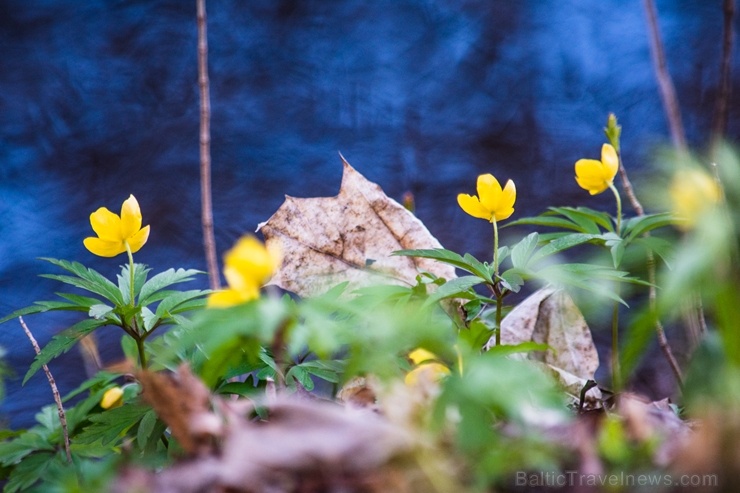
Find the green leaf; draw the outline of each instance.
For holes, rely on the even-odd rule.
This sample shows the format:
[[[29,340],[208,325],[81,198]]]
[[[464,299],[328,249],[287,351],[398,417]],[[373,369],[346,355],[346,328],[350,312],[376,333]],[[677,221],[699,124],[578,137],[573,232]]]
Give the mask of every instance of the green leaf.
[[[314,384],[312,380],[308,371],[304,368],[299,365],[297,365],[290,368],[286,374],[286,383],[290,384],[292,378],[298,383],[306,390],[310,392],[314,389]]]
[[[157,416],[154,410],[150,408],[143,416],[139,423],[137,431],[137,443],[140,450],[146,449],[147,445],[153,437],[152,435],[158,420]]]
[[[75,442],[81,444],[90,444],[100,440],[103,445],[116,441],[128,430],[142,420],[146,413],[152,409],[148,406],[129,404],[122,405],[124,406],[106,410],[96,415],[90,417],[91,424],[82,430],[75,438]]]
[[[547,344],[539,343],[532,341],[528,341],[513,345],[502,345],[490,347],[487,353],[499,356],[507,356],[518,353],[526,353],[536,351],[546,351],[551,348]]]
[[[129,263],[122,266],[121,274],[117,274],[118,286],[123,298],[124,304],[131,304],[131,299]],[[148,274],[151,270],[143,264],[134,264],[134,296],[138,293],[142,286],[145,282]]]
[[[91,317],[98,320],[105,320],[107,316],[113,311],[113,307],[103,304],[97,304],[90,307],[88,314]]]
[[[665,239],[654,236],[650,236],[648,237],[644,237],[636,238],[633,242],[633,244],[639,244],[658,255],[665,263],[670,270],[675,259],[675,244]]]
[[[517,293],[520,291],[521,287],[524,283],[524,278],[520,275],[520,271],[517,269],[509,269],[501,274],[500,277],[505,288],[512,292]]]
[[[471,288],[486,281],[478,276],[464,276],[450,280],[441,286],[427,298],[423,305],[425,308],[444,299],[457,297],[469,299],[475,298],[475,293],[471,293]]]
[[[56,458],[56,454],[49,452],[39,452],[28,456],[14,467],[3,490],[5,493],[13,493],[17,491],[27,491],[28,488],[43,478]]]
[[[0,463],[7,466],[17,463],[24,457],[36,451],[45,450],[54,451],[54,446],[45,438],[33,431],[29,431],[24,433],[19,437],[13,440],[0,442]]]
[[[195,275],[204,273],[202,271],[191,269],[184,269],[180,268],[176,270],[171,268],[150,278],[147,282],[143,284],[139,293],[139,304],[143,306],[150,304],[153,300],[150,299],[153,295],[164,288],[174,284],[189,281],[193,279]]]
[[[573,247],[601,237],[601,235],[593,234],[586,234],[574,233],[554,240],[541,248],[534,253],[529,261],[529,265],[531,265],[542,259],[565,250]]]
[[[581,227],[577,224],[565,218],[548,215],[539,215],[541,216],[528,217],[509,222],[502,227],[507,227],[517,225],[531,225],[551,227],[555,227],[565,229],[574,230],[579,232],[583,232]]]
[[[514,268],[525,269],[537,246],[539,239],[539,233],[533,232],[516,244],[511,251],[511,261]]]
[[[489,282],[493,282],[490,278],[490,274],[487,268],[473,257],[466,254],[467,258],[474,260],[474,262],[469,261],[465,258],[454,252],[444,249],[419,249],[415,250],[401,250],[393,252],[392,255],[405,256],[411,256],[436,260],[459,268],[470,273],[480,277]]]
[[[590,264],[570,263],[566,264],[556,264],[548,266],[536,272],[534,276],[554,284],[564,284],[579,288],[608,298],[628,306],[626,302],[615,293],[609,282],[627,282],[635,284],[648,285],[650,284],[628,276],[627,272],[615,270],[611,268]]]
[[[583,228],[583,233],[598,234],[601,232],[598,226],[602,227],[607,231],[614,231],[612,219],[608,214],[585,207],[579,207],[575,208],[567,207],[553,207],[549,209],[554,213],[560,214],[568,218]]]
[[[73,274],[78,277],[59,275],[44,274],[40,276],[63,282],[99,295],[104,297],[116,305],[123,305],[123,299],[121,293],[116,285],[96,271],[88,268],[77,262],[72,262],[49,258],[41,258]]]
[[[107,324],[107,321],[102,321],[91,319],[86,319],[77,323],[53,337],[50,341],[35,358],[24,378],[23,385],[45,364],[61,354],[65,353],[75,345],[82,338],[96,329]]]
[[[633,240],[636,237],[658,228],[675,224],[676,220],[672,213],[659,213],[655,214],[634,217],[625,222],[621,235],[629,241]]]
[[[179,306],[187,302],[195,299],[204,297],[207,293],[207,291],[199,290],[191,290],[189,291],[178,291],[164,298],[157,307],[155,314],[158,317],[162,318],[170,315]]]
[[[19,309],[4,317],[0,319],[0,323],[3,323],[15,318],[22,316],[39,313],[41,313],[51,310],[43,305],[36,304],[34,305]]]
[[[263,392],[263,387],[256,386],[250,381],[245,382],[226,382],[215,391],[220,394],[231,394],[246,397],[254,396],[257,392]]]
[[[340,380],[339,376],[344,371],[345,365],[344,361],[339,361],[335,360],[331,361],[317,360],[300,363],[300,366],[305,369],[308,373],[331,383],[336,383]]]

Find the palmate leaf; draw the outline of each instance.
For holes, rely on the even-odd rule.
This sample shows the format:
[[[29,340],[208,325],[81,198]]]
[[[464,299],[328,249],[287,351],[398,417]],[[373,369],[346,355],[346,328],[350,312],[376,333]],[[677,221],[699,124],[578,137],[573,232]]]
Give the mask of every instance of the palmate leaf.
[[[19,463],[15,465],[3,490],[4,492],[13,493],[19,491],[25,491],[44,477],[47,473],[50,467],[54,466],[56,462],[60,462],[61,452],[52,452],[44,451],[31,454],[26,457]]]
[[[558,238],[543,246],[534,253],[530,259],[529,264],[530,265],[534,264],[542,259],[570,248],[596,239],[600,239],[602,235],[596,234],[589,234],[576,233]]]
[[[676,224],[676,217],[671,213],[660,213],[634,217],[626,221],[622,230],[622,236],[626,238],[628,242],[640,235],[658,228]]]
[[[23,385],[44,365],[56,357],[68,351],[82,338],[96,329],[108,324],[106,320],[85,319],[71,326],[52,338],[51,340],[41,351],[35,358],[24,378]]]
[[[109,280],[96,271],[85,266],[77,262],[72,262],[50,258],[41,258],[75,275],[73,276],[46,274],[40,276],[60,281],[102,296],[113,303],[119,305],[123,304],[123,297],[118,287]]]
[[[139,304],[145,306],[155,301],[154,295],[163,289],[174,284],[189,281],[193,279],[195,275],[204,273],[194,269],[184,269],[180,268],[176,270],[171,268],[154,276],[143,284],[139,293]]]
[[[152,409],[148,406],[129,404],[123,406],[107,410],[99,414],[89,417],[92,424],[83,429],[75,438],[75,442],[79,444],[90,444],[99,441],[105,446],[116,440],[124,433],[143,419],[146,413]]]
[[[117,275],[118,286],[123,298],[124,304],[131,304],[130,275],[129,270],[130,266],[126,264],[122,266],[121,273]],[[140,291],[151,269],[147,268],[144,264],[134,264],[134,295]]]
[[[436,260],[446,264],[454,266],[479,277],[483,280],[492,283],[491,274],[488,268],[482,263],[469,254],[462,256],[452,251],[445,249],[416,249],[414,250],[402,250],[394,251],[391,255],[402,256],[411,256]]]
[[[525,269],[533,254],[537,246],[539,239],[538,233],[534,232],[527,236],[514,246],[511,248],[511,261],[514,268]]]
[[[441,300],[449,298],[460,298],[471,299],[475,298],[475,293],[471,292],[471,288],[486,281],[478,276],[463,276],[451,280],[442,285],[433,293],[429,296],[422,306],[427,307]]]
[[[609,283],[614,282],[626,282],[634,284],[649,285],[649,283],[635,278],[629,277],[628,272],[616,270],[611,268],[591,264],[571,263],[550,265],[533,273],[533,276],[554,284],[566,285],[582,289],[608,298],[628,306],[626,302],[614,292]]]
[[[507,223],[504,227],[519,225],[530,225],[554,227],[575,231],[586,234],[599,234],[602,228],[607,231],[614,231],[614,227],[611,218],[608,214],[585,207],[551,207],[545,212],[537,216],[523,218]]]

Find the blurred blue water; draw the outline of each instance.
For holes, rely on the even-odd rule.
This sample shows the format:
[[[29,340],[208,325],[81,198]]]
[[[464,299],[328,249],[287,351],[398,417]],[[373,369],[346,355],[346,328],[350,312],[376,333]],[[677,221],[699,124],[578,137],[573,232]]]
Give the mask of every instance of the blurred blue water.
[[[641,2],[568,0],[362,1],[217,0],[208,3],[214,205],[217,242],[220,252],[273,213],[286,195],[327,196],[337,193],[341,176],[338,150],[362,173],[398,199],[406,190],[415,193],[418,215],[446,247],[486,257],[491,233],[456,207],[456,193],[473,191],[476,174],[490,171],[503,180],[513,178],[518,186],[517,214],[536,214],[549,205],[580,204],[610,207],[609,197],[589,197],[573,182],[573,162],[583,156],[598,156],[607,112],[616,112],[623,126],[624,160],[637,177],[656,146],[667,142],[667,130],[653,74]],[[195,2],[176,0],[2,0],[0,8],[0,315],[52,295],[62,286],[36,276],[51,269],[36,257],[48,256],[77,260],[112,276],[124,259],[97,259],[83,248],[82,239],[90,234],[88,214],[103,204],[115,211],[130,193],[136,194],[152,233],[148,244],[136,257],[157,271],[172,267],[204,268],[200,220]],[[720,53],[721,1],[666,0],[657,2],[669,60],[692,144],[704,145],[712,115]],[[13,380],[0,410],[14,427],[30,424],[32,410],[52,401],[44,377],[39,374],[23,388]],[[16,321],[0,326],[0,344],[9,350],[9,360],[22,377],[34,354]],[[50,365],[64,392],[84,378],[76,351]],[[42,345],[66,325],[70,317],[40,315],[26,319]],[[119,335],[102,332],[103,357],[114,358]],[[740,121],[736,112],[731,113],[729,136],[737,138]],[[733,89],[738,94],[740,78],[734,76]]]

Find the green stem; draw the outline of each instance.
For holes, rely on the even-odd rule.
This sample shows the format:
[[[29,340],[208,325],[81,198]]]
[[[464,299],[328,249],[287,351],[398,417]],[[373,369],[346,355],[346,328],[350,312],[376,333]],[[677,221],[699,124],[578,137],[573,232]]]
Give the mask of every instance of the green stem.
[[[612,351],[611,360],[612,382],[613,389],[616,394],[621,388],[621,374],[619,352],[618,321],[618,317],[619,303],[615,301],[612,316]]]
[[[134,264],[132,252],[129,243],[124,241],[129,260],[130,287],[130,305],[133,306],[135,305],[134,284]]]
[[[491,220],[493,226],[494,238],[493,256],[494,274],[497,278],[499,273],[498,256],[498,232],[497,223],[494,215]],[[498,282],[497,281],[494,277],[494,282]]]
[[[496,322],[495,345],[498,346],[501,344],[501,330],[502,308],[503,295],[501,293],[500,287],[495,287],[494,292],[496,296]],[[498,249],[499,251],[499,238],[496,218],[493,215],[491,222],[493,226],[494,240],[493,254],[494,276],[493,280],[495,285],[498,286],[499,268]]]
[[[496,298],[496,324],[495,343],[496,347],[501,345],[501,330],[502,312],[503,296],[497,293]]]
[[[141,369],[146,371],[147,367],[147,362],[145,353],[144,340],[142,337],[137,336],[135,338],[139,355]]]
[[[613,183],[609,183],[609,187],[614,194],[616,201],[617,206],[616,227],[616,232],[619,236],[621,231],[622,209],[622,204],[620,195]]]

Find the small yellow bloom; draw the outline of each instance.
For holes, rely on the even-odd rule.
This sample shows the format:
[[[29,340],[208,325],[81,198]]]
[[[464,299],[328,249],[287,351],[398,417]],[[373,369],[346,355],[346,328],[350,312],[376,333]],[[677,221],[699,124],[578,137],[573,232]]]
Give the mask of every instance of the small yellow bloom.
[[[106,391],[103,396],[100,402],[100,406],[104,409],[109,409],[121,406],[123,403],[123,395],[124,393],[122,388],[116,386]]]
[[[703,214],[720,201],[721,197],[721,190],[716,181],[707,173],[698,169],[687,169],[678,171],[674,176],[669,191],[673,211],[679,220],[679,225],[684,229],[690,229],[694,227]]]
[[[450,369],[442,363],[434,362],[429,362],[416,367],[406,375],[404,381],[407,386],[414,386],[421,382],[426,382],[431,383],[439,381],[450,374]]]
[[[209,307],[228,307],[258,298],[261,286],[265,284],[270,279],[280,263],[280,255],[267,249],[255,236],[248,235],[241,238],[232,249],[227,252],[224,257],[224,275],[230,288],[210,294],[207,303]]]
[[[417,348],[408,355],[415,367],[405,377],[405,384],[412,387],[420,382],[436,382],[450,374],[450,370],[447,366],[440,362],[435,354],[425,349]]]
[[[511,216],[514,211],[513,207],[516,199],[516,190],[513,180],[508,180],[503,190],[496,178],[490,174],[479,175],[477,182],[477,196],[473,196],[466,194],[459,194],[457,198],[459,205],[465,212],[474,217],[484,219],[491,222],[504,220]]]
[[[617,153],[613,146],[609,144],[603,144],[601,156],[601,161],[590,159],[580,159],[575,164],[576,180],[579,186],[588,191],[592,195],[601,193],[611,186],[619,168],[619,162]]]
[[[412,361],[414,365],[418,365],[426,361],[435,360],[437,359],[437,356],[429,351],[419,348],[411,352],[408,356]]]
[[[102,206],[90,215],[90,223],[97,236],[84,238],[84,246],[93,254],[104,257],[112,257],[127,251],[126,244],[134,254],[146,243],[149,235],[150,226],[142,227],[142,217],[139,205],[134,196],[130,195],[128,199],[123,202],[120,217]]]

